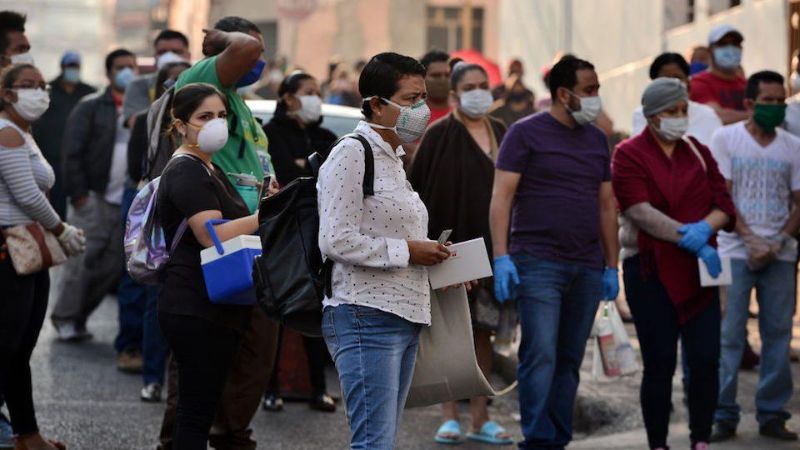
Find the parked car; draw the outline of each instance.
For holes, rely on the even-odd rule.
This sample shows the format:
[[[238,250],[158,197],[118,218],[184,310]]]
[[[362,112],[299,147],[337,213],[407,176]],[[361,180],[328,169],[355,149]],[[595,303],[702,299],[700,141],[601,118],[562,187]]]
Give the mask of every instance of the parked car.
[[[328,104],[322,104],[322,111],[323,121],[321,125],[327,128],[340,137],[353,131],[359,121],[364,119],[360,109],[351,107]],[[274,100],[247,100],[246,103],[251,110],[254,116],[264,125],[273,117],[277,102]]]

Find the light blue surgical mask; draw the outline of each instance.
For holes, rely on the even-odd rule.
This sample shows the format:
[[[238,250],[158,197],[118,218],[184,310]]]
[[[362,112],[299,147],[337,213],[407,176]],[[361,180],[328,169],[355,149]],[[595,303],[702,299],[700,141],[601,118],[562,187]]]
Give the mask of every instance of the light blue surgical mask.
[[[129,84],[131,80],[135,77],[135,72],[130,67],[126,67],[118,72],[115,76],[114,83],[117,88],[121,90],[125,90]]]
[[[739,67],[741,63],[742,53],[742,49],[733,45],[729,45],[727,46],[714,48],[713,52],[714,60],[717,66],[723,69],[731,70]]]
[[[71,67],[63,69],[63,80],[69,83],[77,84],[80,80],[80,69],[78,68]]]

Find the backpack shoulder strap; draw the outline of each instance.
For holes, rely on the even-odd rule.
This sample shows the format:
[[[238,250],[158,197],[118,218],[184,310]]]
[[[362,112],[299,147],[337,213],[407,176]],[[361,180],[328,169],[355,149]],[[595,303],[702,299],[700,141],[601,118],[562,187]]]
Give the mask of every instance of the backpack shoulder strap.
[[[365,171],[363,181],[363,197],[374,196],[374,157],[370,143],[364,136],[356,133],[351,133],[343,136],[336,140],[328,149],[327,153],[323,155],[317,152],[314,153],[307,158],[315,178],[317,176],[320,168],[333,148],[334,148],[344,140],[348,138],[358,140],[362,145],[364,149],[365,161]]]
[[[363,197],[374,196],[374,157],[371,145],[365,137],[357,133],[350,133],[339,139],[332,147],[334,147],[343,140],[349,138],[358,140],[362,145],[364,149],[365,161],[365,170],[363,182]],[[332,298],[332,277],[334,261],[328,257],[323,264],[322,272],[324,284],[324,293],[328,298]],[[319,158],[315,158],[315,161],[312,161],[312,169],[314,163]]]
[[[365,157],[365,170],[363,182],[363,193],[365,197],[374,195],[374,155],[370,144],[364,136],[356,133],[353,133],[346,136],[357,140],[363,145]]]

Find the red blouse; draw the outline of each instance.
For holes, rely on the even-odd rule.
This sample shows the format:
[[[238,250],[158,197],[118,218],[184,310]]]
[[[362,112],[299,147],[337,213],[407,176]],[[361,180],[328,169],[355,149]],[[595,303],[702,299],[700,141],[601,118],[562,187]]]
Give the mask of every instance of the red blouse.
[[[704,160],[708,170],[704,169],[697,155],[686,142],[678,141],[671,158],[663,152],[649,128],[645,128],[640,134],[617,145],[612,160],[612,182],[616,198],[623,212],[635,204],[647,202],[666,215],[682,223],[692,223],[703,219],[714,209],[719,209],[731,218],[724,230],[732,231],[735,225],[735,208],[727,188],[726,182],[708,148],[691,138]],[[677,244],[660,240],[640,230],[637,238],[643,274],[652,273],[654,269],[676,309],[680,323],[684,323],[707,306],[712,301],[713,289],[700,287],[698,263],[696,255],[680,248]],[[713,237],[710,245],[717,245]]]

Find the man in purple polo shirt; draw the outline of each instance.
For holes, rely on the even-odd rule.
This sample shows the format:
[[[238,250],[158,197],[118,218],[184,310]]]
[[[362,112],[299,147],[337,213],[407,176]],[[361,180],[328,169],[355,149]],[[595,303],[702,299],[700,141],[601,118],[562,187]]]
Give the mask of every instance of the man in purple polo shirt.
[[[520,449],[563,449],[572,439],[572,412],[586,343],[601,299],[615,300],[619,290],[617,267],[619,250],[616,209],[611,186],[609,149],[604,133],[592,124],[601,110],[598,77],[591,63],[573,57],[563,59],[552,68],[550,78],[552,105],[549,111],[536,114],[514,124],[504,138],[497,161],[494,190],[490,213],[495,257],[495,291],[498,301],[503,302],[514,296],[517,300],[522,333],[518,369],[520,409],[524,441],[519,444]],[[512,230],[508,247],[508,229]]]

